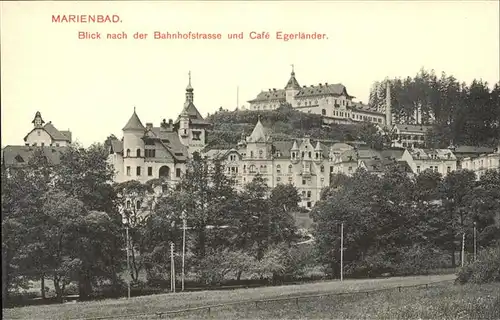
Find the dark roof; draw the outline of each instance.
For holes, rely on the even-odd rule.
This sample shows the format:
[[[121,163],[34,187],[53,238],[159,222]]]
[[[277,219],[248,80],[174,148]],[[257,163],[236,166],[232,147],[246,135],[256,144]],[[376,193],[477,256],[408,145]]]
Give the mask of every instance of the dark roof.
[[[324,83],[326,84],[313,85],[308,87],[304,86],[297,94],[295,98],[309,97],[325,95],[330,95],[339,96],[343,95],[351,97],[353,96],[349,96],[344,85],[340,84],[330,84]]]
[[[179,123],[181,115],[185,113],[187,114],[190,120],[190,123],[196,125],[209,125],[210,123],[204,119],[200,113],[197,109],[193,102],[188,102],[185,106],[175,122],[176,124]]]
[[[255,99],[248,101],[249,103],[253,102],[266,101],[270,101],[277,100],[281,102],[285,102],[286,100],[286,91],[283,89],[269,89],[269,91],[263,91],[257,95]]]
[[[36,150],[39,149],[43,150],[43,152],[50,164],[55,165],[60,164],[60,158],[62,154],[66,149],[66,147],[52,147],[46,146],[42,147],[28,146],[6,146],[2,151],[3,164],[8,167],[20,167],[26,165]]]
[[[358,102],[359,103],[354,103],[352,107],[351,108],[355,111],[359,111],[365,113],[371,113],[379,115],[383,115],[384,113],[385,112],[378,111],[376,107],[374,107],[360,103]]]
[[[110,147],[112,152],[115,153],[123,153],[123,145],[122,141],[121,141],[117,139],[112,139],[110,143],[111,146]]]
[[[188,156],[188,151],[186,147],[182,144],[177,133],[173,131],[167,130],[161,127],[152,127],[151,130],[145,130],[144,137],[158,141],[167,151],[169,151],[176,161],[182,162],[187,160]]]
[[[293,72],[292,71],[291,76],[285,87],[285,90],[291,89],[300,90],[301,88],[298,82],[295,77],[295,73]]]
[[[455,154],[459,153],[468,154],[479,154],[477,155],[484,154],[494,153],[494,148],[486,147],[466,146],[457,146],[459,147],[455,147],[453,151]]]
[[[53,140],[60,141],[64,141],[71,142],[71,133],[68,129],[68,131],[61,131],[57,130],[51,122],[47,122],[43,127],[39,128],[34,128],[24,137],[24,141],[26,141],[28,136],[35,130],[37,129],[41,129],[45,131]]]
[[[132,115],[125,126],[124,126],[122,130],[124,131],[127,130],[144,130],[145,128],[134,110],[133,114]]]

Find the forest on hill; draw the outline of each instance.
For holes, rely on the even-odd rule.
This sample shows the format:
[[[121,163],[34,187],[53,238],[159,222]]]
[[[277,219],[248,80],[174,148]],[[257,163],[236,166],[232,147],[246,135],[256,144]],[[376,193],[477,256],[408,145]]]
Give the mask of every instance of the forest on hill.
[[[452,143],[456,145],[495,146],[500,140],[500,83],[496,83],[491,90],[488,83],[475,79],[468,85],[443,72],[439,78],[433,70],[429,71],[422,69],[413,77],[389,79],[374,82],[370,95],[370,106],[380,106],[384,104],[386,92],[385,87],[388,80],[391,85],[391,104],[396,122],[413,123],[416,108],[421,108],[423,124],[433,124],[427,143],[433,147],[447,147]],[[206,118],[214,125],[208,133],[207,148],[223,148],[236,145],[241,138],[250,134],[259,116],[265,126],[272,129],[273,139],[289,139],[303,137],[307,135],[314,139],[334,140],[346,142],[360,140],[370,144],[381,140],[376,128],[370,123],[323,125],[321,115],[304,113],[293,109],[288,103],[275,110],[256,111],[244,110],[229,111],[221,109]]]

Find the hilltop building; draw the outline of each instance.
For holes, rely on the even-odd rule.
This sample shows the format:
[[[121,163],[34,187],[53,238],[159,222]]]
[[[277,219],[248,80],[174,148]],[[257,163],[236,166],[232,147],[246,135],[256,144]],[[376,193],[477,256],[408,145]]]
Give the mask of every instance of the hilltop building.
[[[346,87],[340,83],[334,84],[327,83],[308,86],[300,86],[296,78],[293,66],[290,78],[283,89],[277,89],[275,88],[260,92],[254,99],[248,101],[250,110],[273,110],[278,108],[285,103],[289,103],[292,107],[304,112],[318,114],[322,115],[325,123],[348,123],[367,121],[383,126],[392,127],[392,114],[390,106],[390,86],[387,85],[388,98],[385,110],[376,109],[362,103],[353,101],[354,97],[349,94]]]

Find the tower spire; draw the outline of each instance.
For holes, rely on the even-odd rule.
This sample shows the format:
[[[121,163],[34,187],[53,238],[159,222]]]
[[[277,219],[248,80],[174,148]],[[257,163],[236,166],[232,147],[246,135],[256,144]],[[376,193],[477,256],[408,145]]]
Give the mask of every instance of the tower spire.
[[[191,81],[191,71],[189,71],[188,74],[188,84],[186,90],[186,100],[185,105],[186,107],[189,103],[193,103],[194,99],[193,86],[192,88]]]
[[[294,76],[295,75],[294,68],[294,64],[291,64],[292,70],[291,75]]]

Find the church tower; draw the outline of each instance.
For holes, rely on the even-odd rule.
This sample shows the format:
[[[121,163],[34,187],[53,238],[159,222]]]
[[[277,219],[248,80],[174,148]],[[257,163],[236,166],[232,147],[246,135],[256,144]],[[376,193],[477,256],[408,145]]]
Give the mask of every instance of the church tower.
[[[186,99],[180,115],[174,124],[174,128],[176,129],[182,144],[188,149],[188,153],[191,155],[195,152],[200,152],[205,146],[206,130],[210,125],[201,115],[194,104],[194,90],[191,83],[191,71],[188,74],[189,79],[185,95]]]
[[[388,80],[386,83],[386,105],[385,110],[386,126],[389,130],[392,129],[392,124],[393,126],[392,120],[392,116],[391,97],[390,83]]]
[[[295,97],[301,88],[298,82],[295,77],[294,66],[292,63],[292,70],[290,78],[285,87],[286,97],[286,102],[292,105],[292,107],[296,107]]]
[[[41,114],[38,110],[35,115],[35,117],[33,121],[31,122],[33,123],[35,128],[42,128],[44,123],[45,123],[41,116]]]

